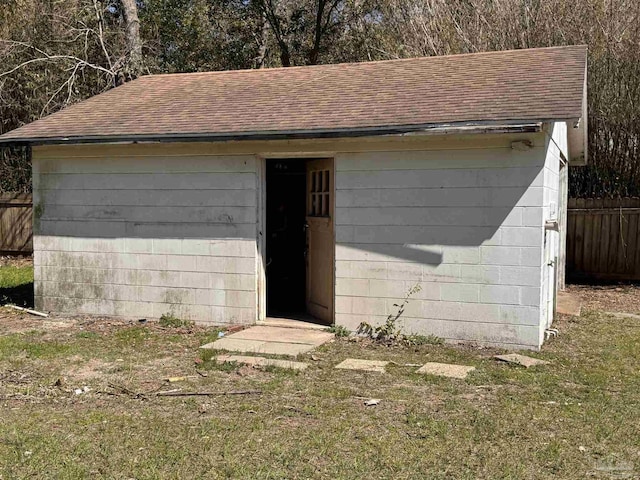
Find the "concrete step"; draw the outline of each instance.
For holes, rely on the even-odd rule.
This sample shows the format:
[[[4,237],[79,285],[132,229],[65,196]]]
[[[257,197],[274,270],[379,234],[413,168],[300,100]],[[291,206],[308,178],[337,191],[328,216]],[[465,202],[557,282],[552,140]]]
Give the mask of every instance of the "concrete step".
[[[322,344],[333,339],[334,335],[328,332],[315,330],[257,325],[244,330],[231,334],[213,342],[202,346],[201,348],[220,350],[243,353],[251,353],[255,354],[296,356],[310,351]]]

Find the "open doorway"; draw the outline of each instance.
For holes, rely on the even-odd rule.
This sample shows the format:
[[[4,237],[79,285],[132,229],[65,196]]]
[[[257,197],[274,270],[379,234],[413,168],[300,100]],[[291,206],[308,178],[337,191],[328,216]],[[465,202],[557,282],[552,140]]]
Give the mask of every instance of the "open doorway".
[[[333,320],[334,239],[333,234],[333,161],[329,159],[268,159],[266,164],[266,283],[267,317],[273,317],[325,324],[331,324]]]

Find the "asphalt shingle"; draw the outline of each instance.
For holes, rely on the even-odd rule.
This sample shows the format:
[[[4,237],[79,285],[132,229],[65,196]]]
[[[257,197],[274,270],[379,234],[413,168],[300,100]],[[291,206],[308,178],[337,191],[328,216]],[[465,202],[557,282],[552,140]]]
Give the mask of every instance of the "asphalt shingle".
[[[143,138],[169,136],[245,136],[293,133],[318,134],[325,132],[466,123],[577,119],[581,117],[586,66],[586,46],[569,46],[373,62],[252,70],[145,76],[0,136],[0,142],[67,139],[64,143],[87,137],[107,139],[122,136]]]

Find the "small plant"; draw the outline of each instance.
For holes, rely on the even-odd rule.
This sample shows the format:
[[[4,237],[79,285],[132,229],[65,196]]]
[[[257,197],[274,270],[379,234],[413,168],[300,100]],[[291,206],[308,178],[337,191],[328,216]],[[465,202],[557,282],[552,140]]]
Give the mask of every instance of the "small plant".
[[[214,349],[200,349],[199,353],[199,357],[201,361],[199,368],[206,370],[214,370],[226,372],[232,372],[237,370],[241,365],[236,362],[220,362],[217,357],[221,352]]]
[[[347,337],[351,335],[351,332],[345,326],[333,324],[328,328],[325,330],[331,333],[332,333],[337,337]]]
[[[161,316],[159,320],[159,324],[161,327],[170,328],[192,327],[194,324],[194,322],[189,320],[183,320],[178,318],[171,313],[166,313]]]
[[[224,336],[225,328],[215,327],[206,332],[201,338],[201,343],[205,344],[213,342]]]
[[[444,344],[444,339],[435,335],[426,335],[413,334],[409,335],[403,335],[402,342],[408,346],[436,345],[440,345]]]
[[[228,373],[237,371],[240,367],[242,365],[235,361],[231,362],[219,362],[216,358],[212,358],[211,360],[203,364],[203,368],[206,370],[214,370]]]
[[[216,350],[207,348],[208,349],[200,349],[199,354],[199,356],[203,363],[209,362],[216,359],[215,358],[218,352]]]
[[[397,327],[397,322],[404,313],[406,307],[411,297],[423,288],[417,283],[408,291],[403,301],[399,304],[393,304],[397,309],[396,314],[389,314],[386,320],[382,325],[375,327],[366,322],[362,322],[357,329],[357,334],[365,335],[373,339],[378,342],[388,344],[399,343],[405,338],[402,333],[402,329]]]

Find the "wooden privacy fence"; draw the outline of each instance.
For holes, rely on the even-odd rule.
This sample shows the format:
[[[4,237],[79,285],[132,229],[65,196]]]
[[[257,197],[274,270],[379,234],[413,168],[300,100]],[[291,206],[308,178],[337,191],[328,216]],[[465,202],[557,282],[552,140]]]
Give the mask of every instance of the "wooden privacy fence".
[[[567,278],[572,279],[640,280],[640,202],[640,198],[602,199],[580,199],[570,198],[568,204],[567,229]]]
[[[23,254],[28,254],[32,253],[32,194],[13,193],[0,193],[0,253]]]

